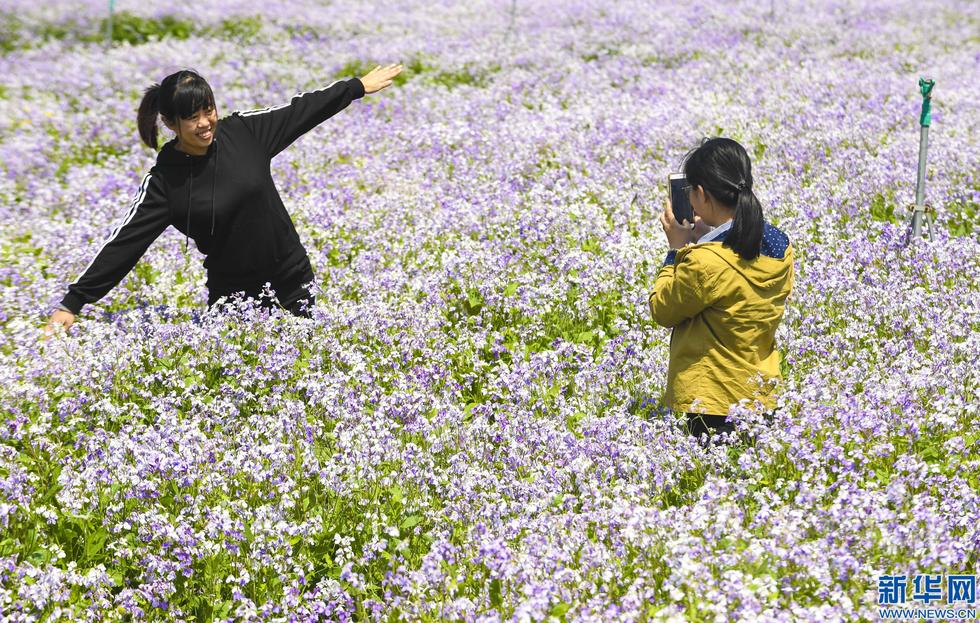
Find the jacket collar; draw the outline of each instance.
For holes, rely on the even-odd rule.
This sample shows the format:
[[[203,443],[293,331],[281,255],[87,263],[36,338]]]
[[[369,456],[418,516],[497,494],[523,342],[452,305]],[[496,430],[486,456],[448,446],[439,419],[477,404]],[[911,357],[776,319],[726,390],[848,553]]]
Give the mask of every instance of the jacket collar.
[[[723,241],[732,226],[733,221],[731,219],[716,227],[707,233],[698,240],[697,244],[714,241]]]
[[[215,136],[204,155],[198,156],[185,153],[176,149],[177,140],[175,137],[163,145],[157,157],[157,163],[161,165],[178,166],[186,166],[190,164],[197,163],[210,158],[214,155],[219,137],[216,131]]]

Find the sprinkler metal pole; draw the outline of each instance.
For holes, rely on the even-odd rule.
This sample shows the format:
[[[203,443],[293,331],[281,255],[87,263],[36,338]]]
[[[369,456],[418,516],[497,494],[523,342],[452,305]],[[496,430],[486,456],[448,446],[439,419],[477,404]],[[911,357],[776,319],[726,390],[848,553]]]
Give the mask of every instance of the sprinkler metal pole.
[[[107,46],[111,46],[113,37],[113,16],[115,0],[109,0],[108,5],[109,12],[108,13],[108,17],[106,21],[106,27],[105,38]]]
[[[924,197],[925,193],[925,181],[928,139],[928,132],[931,121],[931,91],[936,81],[920,78],[919,83],[920,89],[923,99],[920,117],[920,138],[917,181],[916,190],[916,197],[912,223],[913,235],[917,238],[921,236],[922,224],[925,213]]]

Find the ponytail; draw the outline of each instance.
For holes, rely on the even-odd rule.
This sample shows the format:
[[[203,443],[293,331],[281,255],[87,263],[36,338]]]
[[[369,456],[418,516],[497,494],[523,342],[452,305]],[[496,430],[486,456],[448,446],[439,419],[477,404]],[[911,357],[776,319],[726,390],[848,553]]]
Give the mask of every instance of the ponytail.
[[[157,118],[160,112],[160,84],[155,84],[146,89],[138,110],[137,120],[139,133],[143,143],[152,149],[156,150],[158,146],[158,135]]]
[[[729,247],[743,259],[748,260],[754,259],[759,255],[764,226],[763,214],[761,204],[755,196],[750,186],[742,183],[743,188],[738,189],[737,202],[731,228],[724,244]]]
[[[734,209],[732,225],[723,244],[730,248],[744,260],[752,260],[759,256],[764,226],[763,209],[752,189],[751,161],[743,147],[736,141],[726,138],[710,138],[702,141],[701,145],[687,154],[684,164],[684,172],[690,186],[701,186],[716,200],[726,206]]]

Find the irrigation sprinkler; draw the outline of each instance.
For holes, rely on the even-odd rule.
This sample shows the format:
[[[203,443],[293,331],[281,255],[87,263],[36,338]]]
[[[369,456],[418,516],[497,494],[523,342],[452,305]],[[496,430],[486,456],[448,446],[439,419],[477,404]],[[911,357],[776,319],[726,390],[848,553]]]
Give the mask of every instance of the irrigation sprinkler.
[[[928,132],[931,121],[931,93],[936,81],[924,78],[919,78],[919,85],[922,97],[922,103],[920,115],[920,138],[915,205],[913,212],[911,227],[913,236],[918,239],[922,234],[922,226],[924,221],[928,229],[929,240],[933,240],[932,225],[932,209],[924,203],[926,166],[928,141]]]
[[[115,2],[115,0],[108,0],[108,17],[106,21],[105,35],[106,47],[111,46],[113,38],[113,17]]]

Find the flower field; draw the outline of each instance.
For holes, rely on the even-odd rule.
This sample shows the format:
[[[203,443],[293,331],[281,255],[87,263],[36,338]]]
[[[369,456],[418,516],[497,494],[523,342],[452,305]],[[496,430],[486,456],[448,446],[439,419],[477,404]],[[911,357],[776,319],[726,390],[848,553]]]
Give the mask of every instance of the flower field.
[[[637,0],[317,2],[116,2],[112,47],[103,44],[107,6],[102,0],[4,1],[0,22],[0,621],[876,621],[880,575],[977,574],[980,543],[980,5],[970,0],[650,3]],[[318,275],[317,303],[312,320],[242,306],[241,316],[207,314],[203,256],[170,228],[110,295],[86,309],[66,337],[38,340],[46,318],[125,213],[155,155],[138,142],[135,111],[144,88],[183,66],[196,69],[213,85],[220,115],[287,102],[289,97],[390,62],[406,65],[394,86],[354,103],[276,157],[273,174]],[[735,137],[752,155],[756,190],[769,220],[789,235],[796,255],[796,281],[778,337],[784,376],[779,406],[770,423],[743,404],[731,416],[752,441],[704,448],[679,427],[679,416],[658,407],[666,377],[670,332],[653,324],[646,301],[668,247],[657,218],[666,200],[666,176],[706,134]],[[935,77],[926,198],[936,210],[933,240],[908,240],[919,140],[919,75]]]

